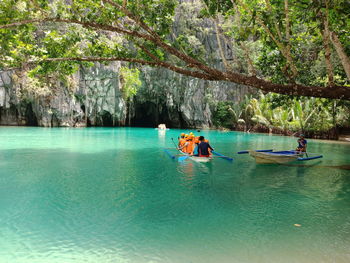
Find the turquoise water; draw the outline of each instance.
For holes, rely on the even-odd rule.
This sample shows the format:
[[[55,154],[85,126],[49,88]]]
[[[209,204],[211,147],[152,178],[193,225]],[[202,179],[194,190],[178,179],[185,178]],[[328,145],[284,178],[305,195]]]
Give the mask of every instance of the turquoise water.
[[[162,151],[162,147],[174,147],[170,138],[177,138],[181,130],[158,131],[154,129],[128,128],[49,129],[41,128],[10,128],[0,127],[0,262],[18,263],[85,262],[193,262],[197,263],[236,262],[243,263],[266,262],[350,262],[350,170],[338,169],[350,164],[350,144],[309,140],[309,151],[325,155],[324,159],[294,164],[297,166],[257,165],[249,156],[235,154],[238,150],[253,149],[291,149],[296,147],[296,138],[231,132],[203,131],[203,135],[209,138],[215,150],[235,158],[233,163],[219,158],[208,164],[193,163],[189,160],[183,163],[172,160]]]

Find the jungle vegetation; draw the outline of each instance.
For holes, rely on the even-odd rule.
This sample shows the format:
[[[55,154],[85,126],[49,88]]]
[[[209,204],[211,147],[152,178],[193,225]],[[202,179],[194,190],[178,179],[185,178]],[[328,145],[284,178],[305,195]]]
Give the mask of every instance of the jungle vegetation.
[[[9,69],[20,72],[19,77],[34,78],[42,82],[48,82],[54,78],[64,78],[78,70],[80,66],[90,66],[97,62],[123,61],[134,64],[165,68],[181,74],[207,80],[226,81],[254,87],[266,93],[271,92],[288,95],[350,100],[350,37],[350,2],[346,0],[199,0],[188,1],[166,0],[3,0],[0,3],[0,69]],[[174,30],[175,20],[191,6],[194,21],[210,23],[214,26],[219,45],[218,51],[221,63],[213,63],[213,53],[204,52],[198,37],[197,27],[182,25],[181,30]],[[231,45],[237,55],[232,60],[228,60],[224,53],[224,45]],[[303,124],[289,116],[287,121],[299,124],[301,128],[307,126],[313,117]],[[312,103],[317,100],[323,105],[322,100],[306,99],[304,103]],[[259,121],[273,122],[269,115]]]
[[[216,106],[214,113],[214,125],[218,128],[225,128],[245,131],[274,133],[288,135],[297,135],[303,132],[308,137],[328,139],[337,139],[338,135],[339,129],[346,127],[350,127],[350,102],[346,101],[317,98],[295,97],[270,93],[265,95],[261,93],[259,97],[246,96],[245,100],[239,104],[235,104],[229,101],[219,102]]]

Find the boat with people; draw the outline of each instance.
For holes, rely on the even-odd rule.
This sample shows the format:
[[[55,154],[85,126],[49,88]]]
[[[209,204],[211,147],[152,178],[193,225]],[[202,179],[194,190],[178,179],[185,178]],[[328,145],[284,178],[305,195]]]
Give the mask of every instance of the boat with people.
[[[209,140],[205,139],[204,136],[195,136],[192,132],[188,134],[182,133],[181,132],[177,145],[172,137],[172,141],[175,147],[172,149],[179,152],[178,162],[182,162],[187,159],[191,160],[195,162],[206,163],[210,162],[213,158],[213,154],[216,157],[222,158],[231,161],[234,159],[219,153],[215,152],[213,148],[209,145]],[[173,155],[169,150],[171,149],[164,149],[164,151],[170,158],[175,159],[176,155]]]
[[[295,161],[307,161],[322,158],[323,155],[311,154],[315,156],[308,157],[310,153],[307,153],[307,147],[308,143],[303,134],[299,134],[297,142],[298,144],[296,150],[273,151],[272,149],[262,150],[251,150],[241,151],[237,154],[243,154],[247,153],[255,159],[256,163],[261,164],[279,163],[280,164],[287,163]]]
[[[293,150],[278,151],[274,151],[271,149],[267,150],[250,150],[238,152],[238,154],[250,153],[248,154],[255,159],[256,163],[261,164],[267,164],[276,163],[280,164],[287,163],[295,161],[305,161],[317,159],[324,157],[322,155],[318,155],[310,157],[309,156],[306,152],[304,152]]]

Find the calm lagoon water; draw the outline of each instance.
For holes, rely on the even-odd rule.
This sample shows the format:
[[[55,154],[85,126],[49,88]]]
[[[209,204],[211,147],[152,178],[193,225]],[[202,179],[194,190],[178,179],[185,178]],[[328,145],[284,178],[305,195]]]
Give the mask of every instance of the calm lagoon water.
[[[79,129],[11,128],[1,127],[0,135],[0,263],[16,263],[145,262],[241,263],[328,262],[350,262],[350,170],[339,169],[335,166],[350,165],[350,144],[309,140],[309,151],[324,154],[324,159],[296,164],[301,166],[257,165],[249,156],[235,154],[238,150],[253,149],[291,149],[296,147],[296,138],[231,132],[205,131],[201,133],[210,139],[212,145],[217,151],[235,158],[233,163],[218,158],[209,164],[200,164],[189,161],[182,163],[170,159],[163,151],[163,147],[174,147],[170,138],[177,138],[181,130],[158,131],[154,129],[132,128],[85,128]]]

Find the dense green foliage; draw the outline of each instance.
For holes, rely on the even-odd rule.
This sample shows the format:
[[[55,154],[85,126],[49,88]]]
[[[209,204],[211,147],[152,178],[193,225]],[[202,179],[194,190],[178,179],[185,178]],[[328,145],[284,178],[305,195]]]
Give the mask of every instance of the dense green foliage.
[[[33,77],[40,74],[60,73],[63,77],[76,71],[79,65],[90,66],[89,61],[119,60],[165,67],[180,73],[207,79],[236,81],[242,84],[246,83],[267,91],[279,91],[285,94],[292,94],[291,86],[274,89],[268,82],[260,82],[253,78],[247,78],[247,75],[256,76],[279,85],[292,84],[302,84],[308,86],[321,86],[348,85],[350,74],[350,41],[348,37],[350,33],[350,2],[346,0],[280,0],[232,0],[228,1],[202,0],[181,3],[176,0],[80,0],[76,1],[54,0],[2,0],[0,4],[0,68],[16,67],[29,72],[29,76]],[[207,33],[214,28],[219,40],[218,50],[205,50],[199,35]],[[233,58],[226,62],[223,46],[230,46],[233,51]],[[316,90],[311,93],[322,97],[333,96],[330,91],[322,95]],[[225,70],[221,71],[222,66],[211,59],[220,57]],[[209,23],[213,25],[211,29],[204,26],[198,30],[198,24],[204,25]],[[301,86],[294,92],[300,95],[304,92]],[[231,70],[242,75],[231,74]]]
[[[120,73],[122,88],[123,95],[125,99],[129,99],[136,95],[138,89],[141,85],[142,84],[140,79],[139,76],[140,73],[138,69],[130,69],[126,67],[122,67],[120,70]]]
[[[350,126],[350,103],[337,100],[333,100],[314,98],[296,97],[284,96],[272,93],[267,95],[262,94],[257,98],[251,98],[247,97],[245,101],[239,105],[234,105],[230,102],[222,102],[218,103],[214,116],[214,124],[219,127],[231,128],[260,131],[272,131],[285,134],[291,134],[300,132],[312,135],[322,136],[335,128]]]
[[[222,102],[219,102],[216,109],[213,114],[213,124],[218,127],[223,127],[231,129],[234,128],[234,124],[237,124],[235,117],[235,115],[233,109],[233,103],[231,102],[226,101]]]

